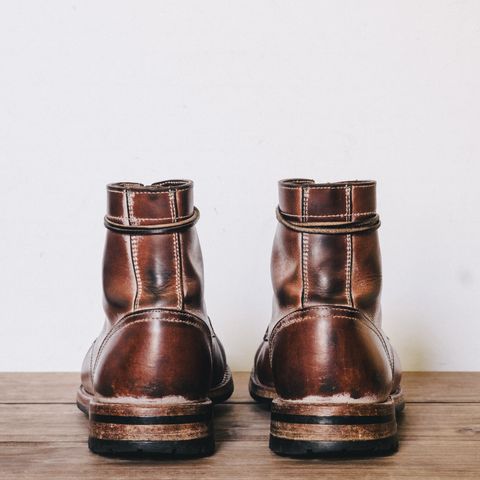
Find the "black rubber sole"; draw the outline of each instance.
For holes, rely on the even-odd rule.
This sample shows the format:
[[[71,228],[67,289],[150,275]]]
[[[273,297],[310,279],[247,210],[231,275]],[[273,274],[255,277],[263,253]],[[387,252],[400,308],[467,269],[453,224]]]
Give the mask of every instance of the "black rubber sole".
[[[379,456],[392,454],[398,450],[398,436],[396,435],[382,439],[362,441],[308,441],[284,439],[270,435],[269,448],[279,455],[305,457],[334,457],[357,456]]]
[[[157,457],[175,458],[182,457],[201,457],[208,456],[214,453],[215,447],[214,437],[210,437],[198,439],[177,441],[141,441],[119,440],[105,440],[90,437],[88,441],[89,449],[94,453],[106,456]]]

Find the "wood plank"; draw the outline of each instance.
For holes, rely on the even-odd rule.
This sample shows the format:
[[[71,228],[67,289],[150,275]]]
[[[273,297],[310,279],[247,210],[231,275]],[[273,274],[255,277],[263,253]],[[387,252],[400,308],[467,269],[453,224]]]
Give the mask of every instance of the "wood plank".
[[[461,402],[465,403],[472,402],[480,402],[480,372],[403,372],[402,387],[404,391],[408,402]],[[236,391],[232,401],[251,401],[248,391],[248,383],[249,373],[245,372],[234,373],[235,387]]]
[[[401,447],[397,454],[381,458],[331,459],[325,460],[284,458],[272,454],[268,448],[269,412],[253,404],[219,405],[216,410],[217,452],[212,457],[201,459],[156,461],[106,458],[91,454],[86,445],[87,419],[70,405],[0,405],[0,470],[2,479],[24,478],[33,479],[71,478],[94,479],[103,477],[120,479],[135,478],[207,478],[211,479],[234,478],[243,479],[288,477],[294,479],[316,478],[320,475],[330,478],[359,479],[359,468],[363,478],[379,477],[384,478],[477,478],[480,470],[480,404],[409,404],[400,426]]]
[[[100,478],[130,479],[181,479],[185,478],[208,479],[275,479],[284,478],[304,480],[321,478],[351,480],[378,478],[401,479],[449,479],[456,478],[478,480],[480,465],[478,458],[478,443],[463,443],[456,447],[453,442],[440,440],[404,440],[398,453],[389,457],[336,459],[295,459],[276,456],[263,444],[253,441],[226,442],[217,446],[217,452],[211,457],[200,459],[178,460],[124,459],[100,457],[89,452],[85,446],[79,447],[77,443],[62,442],[3,444],[0,454],[0,471],[2,480],[19,479],[69,479],[96,480]]]
[[[71,403],[75,402],[75,397],[80,381],[79,373],[65,372],[2,372],[0,375],[0,403]]]
[[[80,374],[76,372],[0,372],[0,404],[7,403],[75,403],[76,393],[80,383]],[[248,374],[244,372],[239,373],[234,373],[234,380],[236,384],[235,392],[229,401],[237,402],[252,401],[248,393]]]
[[[408,402],[480,402],[480,372],[404,372],[402,384]]]
[[[73,403],[79,382],[79,373],[62,373],[54,372],[44,373],[14,372],[0,373],[0,403]],[[405,372],[403,384],[407,400],[411,402],[480,402],[480,372]],[[229,402],[252,402],[248,392],[248,384],[249,372],[234,372],[235,391]]]
[[[268,449],[269,411],[251,402],[245,394],[247,374],[236,375],[237,389],[236,403],[217,405],[215,412],[217,452],[207,459],[167,460],[105,458],[90,453],[87,447],[88,423],[84,415],[78,411],[67,395],[77,388],[78,374],[47,374],[47,380],[51,382],[51,390],[42,396],[45,374],[24,374],[30,385],[22,384],[18,378],[14,379],[16,392],[4,393],[13,386],[0,384],[1,397],[15,400],[42,399],[45,403],[5,403],[0,405],[0,479],[56,479],[80,478],[84,480],[103,478],[128,479],[159,478],[239,479],[266,478],[316,479],[320,477],[350,480],[361,478],[422,479],[432,478],[443,479],[478,479],[480,470],[480,401],[471,394],[478,381],[478,374],[407,374],[405,383],[412,393],[406,398],[433,398],[435,403],[409,403],[399,425],[401,444],[399,452],[389,457],[337,459],[295,459],[276,456]],[[466,402],[448,403],[448,398],[467,398]],[[70,400],[62,403],[57,398]]]
[[[0,405],[0,442],[77,442],[85,445],[88,434],[88,422],[85,415],[73,405],[55,404],[38,404],[34,405]],[[480,404],[455,404],[409,404],[399,421],[399,432],[402,439],[447,439],[453,442],[477,442],[480,449]],[[218,442],[257,441],[266,444],[269,432],[270,411],[255,404],[223,404],[215,406],[215,423],[216,437]]]

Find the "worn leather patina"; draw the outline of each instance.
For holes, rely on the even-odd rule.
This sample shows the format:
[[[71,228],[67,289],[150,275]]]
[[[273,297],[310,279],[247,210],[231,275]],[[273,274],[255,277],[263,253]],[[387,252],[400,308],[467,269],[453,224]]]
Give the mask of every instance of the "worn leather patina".
[[[184,180],[168,180],[147,186],[137,183],[115,183],[107,186],[106,240],[103,265],[103,281],[105,320],[102,331],[86,355],[82,370],[82,390],[85,395],[118,399],[126,398],[159,399],[172,396],[191,401],[210,397],[214,400],[223,400],[231,394],[233,385],[222,345],[214,333],[206,310],[203,293],[203,264],[199,241],[194,223],[199,218],[193,202],[193,182]]]
[[[329,184],[318,184],[306,178],[279,181],[279,219],[272,252],[271,271],[274,294],[272,318],[265,336],[256,354],[251,380],[251,390],[255,397],[268,398],[278,397],[294,400],[309,398],[325,401],[366,402],[382,402],[399,389],[401,374],[400,364],[397,356],[381,327],[380,295],[382,278],[378,232],[379,222],[376,206],[376,183],[372,181],[352,181]]]

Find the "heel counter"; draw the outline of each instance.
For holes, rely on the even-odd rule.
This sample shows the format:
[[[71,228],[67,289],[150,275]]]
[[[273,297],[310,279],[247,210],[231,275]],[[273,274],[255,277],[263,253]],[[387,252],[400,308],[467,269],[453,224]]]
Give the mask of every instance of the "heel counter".
[[[133,314],[123,319],[110,331],[101,344],[93,370],[93,383],[95,394],[104,397],[125,397],[159,399],[166,397],[182,397],[188,400],[206,399],[210,385],[212,372],[212,357],[210,332],[204,322],[189,314],[165,310],[151,310]]]
[[[273,330],[270,340],[272,370],[277,392],[282,399],[299,399],[309,397],[314,397],[321,401],[336,402],[375,402],[384,401],[391,392],[392,382],[392,362],[387,344],[380,331],[357,311],[353,309],[327,306],[302,310],[293,314],[279,322]]]

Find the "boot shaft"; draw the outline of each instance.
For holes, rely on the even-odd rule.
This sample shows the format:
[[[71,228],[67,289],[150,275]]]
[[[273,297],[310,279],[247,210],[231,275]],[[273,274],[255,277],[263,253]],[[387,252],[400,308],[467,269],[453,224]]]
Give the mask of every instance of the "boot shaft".
[[[273,322],[298,309],[322,305],[339,305],[357,308],[373,320],[380,321],[381,264],[378,234],[375,228],[362,230],[357,232],[328,234],[320,233],[314,228],[307,233],[296,231],[286,225],[321,225],[324,231],[330,226],[334,231],[336,226],[348,222],[365,224],[376,219],[376,183],[372,181],[357,181],[326,184],[316,184],[313,180],[301,179],[279,181],[279,222],[274,241],[271,268],[274,293],[273,310]]]
[[[280,195],[277,217],[279,221],[272,254],[272,275],[274,294],[273,318],[267,333],[268,345],[261,347],[260,354],[268,349],[272,380],[279,396],[285,399],[296,399],[310,397],[329,402],[333,396],[338,401],[382,401],[387,397],[396,381],[394,352],[381,331],[380,305],[381,271],[380,253],[377,230],[380,224],[376,210],[375,181],[355,181],[330,184],[315,184],[312,180],[295,179],[281,181],[279,185]],[[268,377],[260,364],[257,368],[257,375]],[[261,363],[262,356],[257,354],[257,365]]]
[[[104,308],[109,320],[113,323],[128,313],[147,308],[165,308],[189,312],[205,320],[206,316],[203,294],[203,260],[196,230],[191,224],[198,213],[194,208],[193,197],[193,182],[184,180],[169,180],[146,186],[136,183],[115,183],[107,186],[107,213],[105,219],[107,229],[103,267]],[[149,234],[156,228],[164,229],[162,234]],[[189,228],[181,228],[181,224],[189,224]]]

